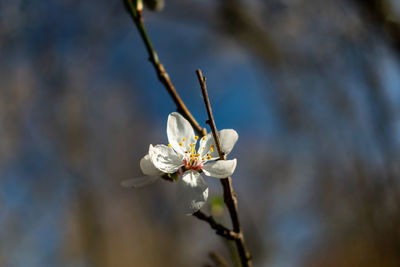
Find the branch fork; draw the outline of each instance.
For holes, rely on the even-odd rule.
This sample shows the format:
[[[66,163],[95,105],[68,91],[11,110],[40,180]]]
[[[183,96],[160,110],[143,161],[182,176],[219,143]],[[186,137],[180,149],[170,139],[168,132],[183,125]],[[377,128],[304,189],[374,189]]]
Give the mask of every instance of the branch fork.
[[[252,266],[251,260],[251,256],[247,249],[245,244],[243,235],[238,214],[237,201],[236,195],[233,188],[231,177],[228,177],[220,180],[223,188],[224,196],[224,201],[229,211],[233,227],[233,232],[236,233],[237,238],[235,240],[236,245],[238,250],[242,265],[245,266]],[[208,95],[206,83],[206,78],[202,74],[201,70],[199,68],[196,72],[199,81],[208,115],[209,119],[205,122],[210,126],[212,132],[219,155],[221,160],[225,160],[226,156],[222,150],[220,141],[218,133],[213,115],[211,106],[210,101]]]

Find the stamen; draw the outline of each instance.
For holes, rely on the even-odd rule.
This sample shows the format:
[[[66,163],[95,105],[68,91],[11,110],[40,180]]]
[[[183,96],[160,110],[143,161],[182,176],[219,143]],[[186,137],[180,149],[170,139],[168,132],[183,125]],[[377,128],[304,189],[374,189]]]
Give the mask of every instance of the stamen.
[[[198,140],[199,137],[197,136],[195,136],[195,140]]]
[[[214,151],[214,150],[212,146],[210,148],[211,153],[212,152]]]
[[[202,139],[204,141],[206,139],[205,135]]]
[[[181,142],[180,141],[179,146],[182,146],[184,144]]]
[[[183,141],[186,141],[186,137],[185,138],[184,136]]]
[[[211,158],[211,156],[209,155],[207,155],[207,159],[210,160]]]
[[[172,145],[170,144],[168,144],[168,147],[172,147]]]
[[[202,157],[203,162],[205,159],[205,157]]]

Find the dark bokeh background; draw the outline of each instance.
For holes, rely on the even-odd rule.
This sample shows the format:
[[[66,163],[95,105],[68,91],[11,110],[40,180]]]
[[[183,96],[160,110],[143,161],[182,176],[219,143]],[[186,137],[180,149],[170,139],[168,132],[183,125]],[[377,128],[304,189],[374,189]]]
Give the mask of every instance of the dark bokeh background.
[[[218,1],[168,0],[162,13],[145,12],[146,25],[161,59],[183,99],[203,126],[206,116],[194,70],[201,68],[206,76],[218,128],[235,128],[241,135],[231,157],[238,157],[238,167],[233,179],[238,196],[240,214],[255,266],[398,266],[400,261],[400,194],[399,189],[400,163],[400,5],[398,0],[222,0]],[[40,266],[115,267],[138,266],[201,266],[212,263],[207,255],[212,250],[228,259],[232,248],[214,234],[205,223],[183,215],[176,209],[174,191],[169,183],[161,182],[140,190],[125,190],[118,185],[121,180],[141,175],[138,164],[150,144],[166,143],[166,118],[175,108],[164,88],[157,80],[142,43],[121,1],[84,1],[68,0],[50,1],[0,0],[0,266],[11,267]],[[209,178],[211,198],[216,203],[221,192],[218,181]],[[209,206],[204,209],[228,224],[226,212]]]

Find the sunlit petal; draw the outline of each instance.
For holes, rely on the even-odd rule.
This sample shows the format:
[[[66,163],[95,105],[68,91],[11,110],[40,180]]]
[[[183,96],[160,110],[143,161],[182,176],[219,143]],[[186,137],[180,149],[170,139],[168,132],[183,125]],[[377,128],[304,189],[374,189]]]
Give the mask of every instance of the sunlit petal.
[[[148,154],[142,158],[140,162],[140,167],[143,173],[143,174],[151,176],[159,176],[163,174],[160,170],[155,167],[151,160],[149,155]]]
[[[228,177],[232,175],[236,167],[237,162],[236,159],[232,159],[234,160],[221,160],[213,161],[205,163],[205,164],[202,169],[205,175],[214,177],[219,178],[224,178]]]
[[[170,147],[163,145],[158,145],[154,146],[150,145],[149,152],[149,156],[152,162],[156,168],[162,172],[167,173],[175,173],[179,168],[183,166],[183,162],[182,155],[178,154]]]
[[[196,140],[193,128],[190,124],[183,116],[176,112],[174,112],[169,115],[167,125],[167,134],[169,143],[175,151],[183,155],[186,150],[187,152],[190,148],[190,144],[194,144]]]
[[[207,159],[207,155],[209,160],[214,160],[219,158],[219,156],[217,148],[212,133],[208,133],[205,137],[201,138],[200,143],[199,149],[199,153]],[[226,154],[226,155],[230,153],[238,139],[238,135],[236,131],[232,129],[225,129],[220,131],[219,132],[219,137],[222,151]]]
[[[221,148],[222,150],[226,155],[230,153],[232,150],[238,139],[238,134],[235,130],[231,129],[225,129],[220,131],[219,132],[219,136],[221,144]]]

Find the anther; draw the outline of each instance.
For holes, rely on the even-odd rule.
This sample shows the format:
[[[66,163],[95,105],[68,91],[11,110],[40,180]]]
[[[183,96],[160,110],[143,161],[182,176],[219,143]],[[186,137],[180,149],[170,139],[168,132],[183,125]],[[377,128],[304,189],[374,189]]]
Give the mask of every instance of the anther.
[[[198,140],[199,137],[197,136],[195,136],[195,140]]]
[[[186,137],[184,137],[183,140],[184,142],[186,139]]]
[[[182,146],[184,144],[181,142],[180,141],[179,146]]]
[[[172,147],[172,145],[170,144],[168,144],[168,147]]]

